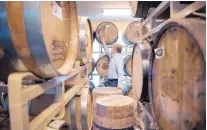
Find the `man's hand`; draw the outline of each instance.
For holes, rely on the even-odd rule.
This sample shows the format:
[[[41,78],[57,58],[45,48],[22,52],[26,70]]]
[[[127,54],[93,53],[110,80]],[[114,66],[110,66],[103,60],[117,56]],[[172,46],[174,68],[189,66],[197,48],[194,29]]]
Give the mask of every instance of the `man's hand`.
[[[107,43],[106,42],[104,37],[102,36],[101,35],[100,39],[103,44]]]

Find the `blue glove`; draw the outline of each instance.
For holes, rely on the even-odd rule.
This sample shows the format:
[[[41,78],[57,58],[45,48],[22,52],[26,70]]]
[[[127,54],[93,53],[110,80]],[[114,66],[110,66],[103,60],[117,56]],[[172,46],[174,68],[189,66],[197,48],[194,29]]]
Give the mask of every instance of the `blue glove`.
[[[122,91],[122,92],[123,95],[127,95],[128,93],[132,88],[131,86],[125,86]]]
[[[90,81],[90,87],[92,91],[95,87],[95,85],[90,79],[89,83]]]

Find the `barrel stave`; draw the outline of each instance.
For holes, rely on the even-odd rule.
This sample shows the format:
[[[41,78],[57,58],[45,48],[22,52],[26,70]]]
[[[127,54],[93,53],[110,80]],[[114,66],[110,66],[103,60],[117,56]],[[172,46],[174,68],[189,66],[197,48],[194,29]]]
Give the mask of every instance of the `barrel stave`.
[[[154,115],[154,119],[156,119],[158,126],[162,129],[166,128],[173,129],[200,129],[204,128],[205,116],[206,110],[203,104],[206,100],[205,93],[205,78],[200,78],[206,76],[205,71],[205,57],[203,53],[205,51],[201,48],[205,40],[202,35],[197,35],[205,32],[205,24],[202,20],[196,19],[182,19],[184,20],[174,21],[169,23],[164,26],[158,34],[155,40],[154,49],[164,48],[164,52],[162,57],[158,59],[157,54],[156,56],[153,52],[150,63],[149,88],[150,99],[152,102],[152,108]],[[196,30],[198,26],[201,30]],[[202,29],[200,28],[202,25]]]

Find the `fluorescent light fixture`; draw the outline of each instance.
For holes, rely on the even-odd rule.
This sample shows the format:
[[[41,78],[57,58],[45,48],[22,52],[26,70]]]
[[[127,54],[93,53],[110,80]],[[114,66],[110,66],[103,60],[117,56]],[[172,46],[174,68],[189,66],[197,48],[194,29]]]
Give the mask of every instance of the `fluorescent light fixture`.
[[[103,9],[103,15],[131,15],[131,10],[129,9]]]

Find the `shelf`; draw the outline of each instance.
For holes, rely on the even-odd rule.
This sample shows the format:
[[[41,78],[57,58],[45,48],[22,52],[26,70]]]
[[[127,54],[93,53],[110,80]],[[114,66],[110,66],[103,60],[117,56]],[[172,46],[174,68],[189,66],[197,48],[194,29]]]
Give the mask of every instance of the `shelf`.
[[[204,1],[198,1],[191,4],[186,7],[182,7],[179,3],[179,1],[164,1],[142,22],[141,28],[142,28],[147,24],[148,24],[149,22],[150,26],[149,30],[151,30],[145,34],[142,33],[142,29],[140,29],[141,38],[138,40],[143,40],[147,38],[151,37],[151,40],[154,40],[154,38],[153,36],[158,32],[159,32],[162,27],[166,24],[174,20],[180,19],[183,18],[206,6],[206,2]],[[160,24],[157,26],[155,26],[156,22],[155,22],[158,15],[159,15],[166,10],[169,6],[170,8],[170,15],[171,15],[169,19],[164,21]]]
[[[81,72],[87,69],[87,66],[80,66],[80,61],[76,61],[75,63],[75,67],[71,72],[70,74],[63,76],[53,78],[46,81],[43,80],[45,79],[40,79],[31,73],[29,72],[18,72],[10,74],[9,78],[8,79],[8,88],[7,85],[2,85],[1,84],[0,89],[8,89],[9,98],[10,120],[11,129],[13,129],[17,128],[23,130],[35,130],[44,129],[51,120],[56,119],[60,119],[68,113],[69,112],[65,111],[65,106],[72,98],[75,95],[81,90],[81,88],[85,86],[87,82],[82,82],[88,79],[88,75],[87,70],[83,77],[82,78]],[[55,94],[54,92],[55,98],[54,103],[53,103],[46,109],[38,115],[30,122],[29,121],[28,105],[29,101],[35,98],[53,88],[55,88]],[[44,81],[43,83],[28,85],[22,85],[22,83],[24,79],[35,80],[40,80]],[[78,84],[73,84],[71,88],[67,90],[65,88],[65,83],[64,85],[65,80],[68,80],[72,78],[74,80],[79,81],[81,81],[76,83]]]

